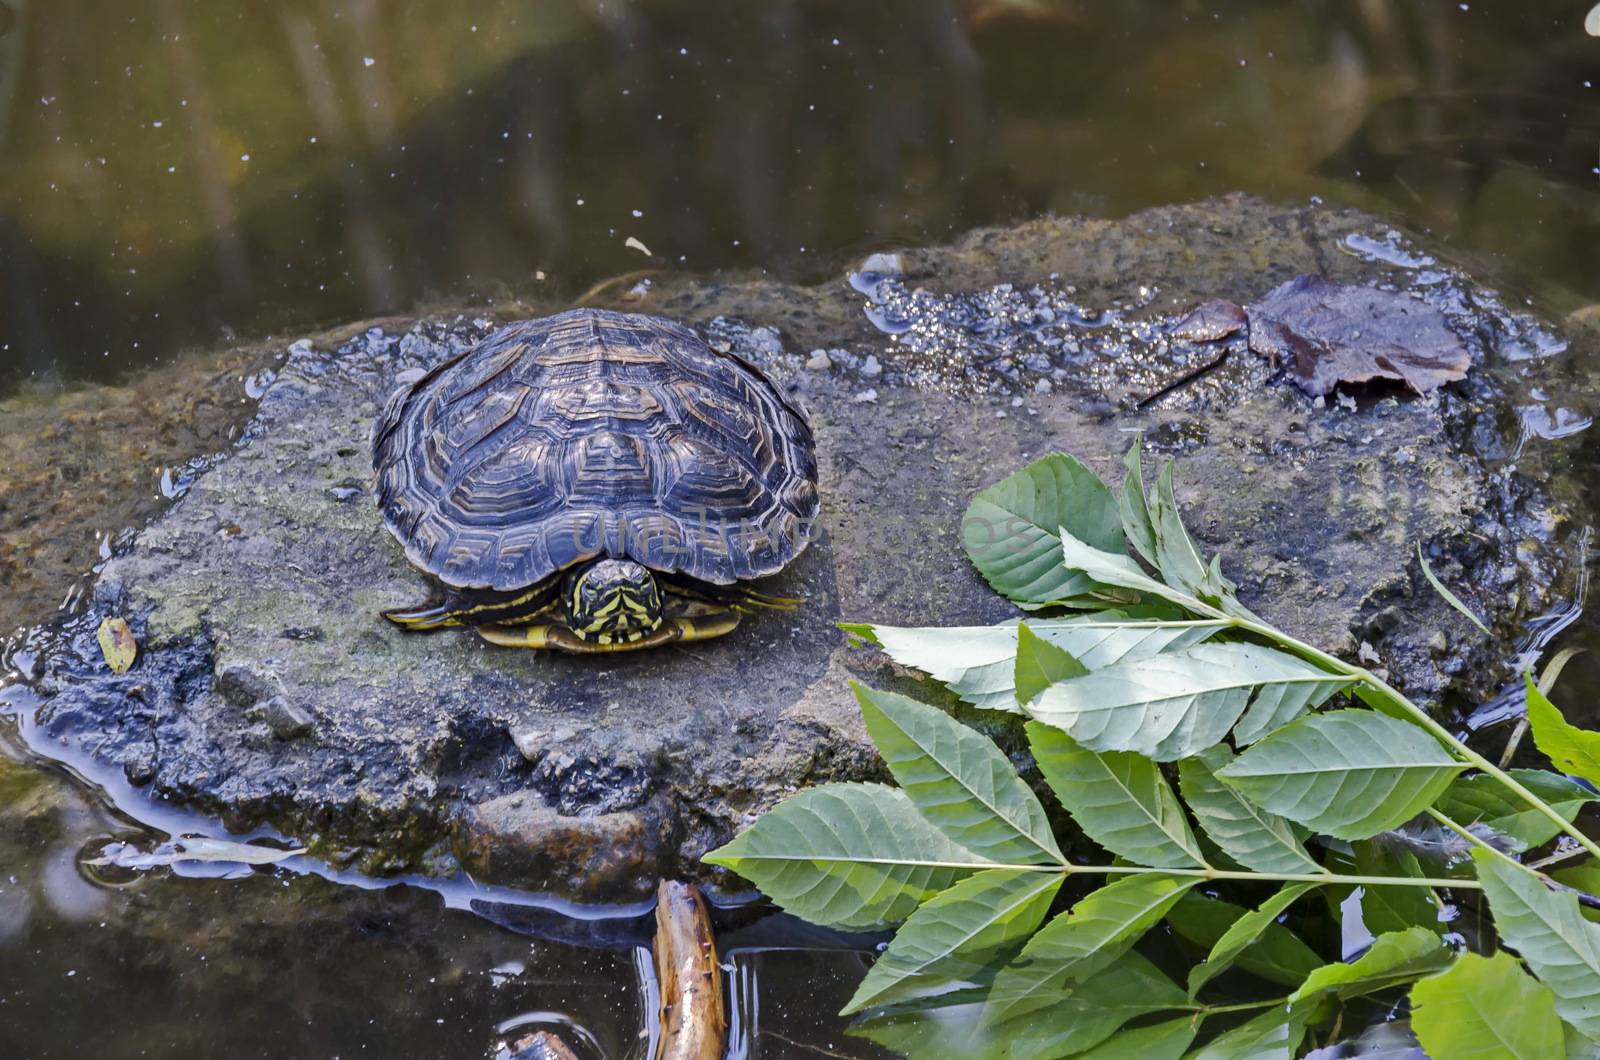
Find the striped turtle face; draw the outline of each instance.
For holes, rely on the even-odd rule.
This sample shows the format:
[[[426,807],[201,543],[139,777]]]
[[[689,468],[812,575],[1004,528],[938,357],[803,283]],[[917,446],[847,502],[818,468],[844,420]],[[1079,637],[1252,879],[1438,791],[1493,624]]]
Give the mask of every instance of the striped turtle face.
[[[563,590],[563,605],[571,632],[584,641],[599,644],[620,644],[639,640],[655,631],[662,622],[662,603],[658,584],[649,570],[634,561],[606,559],[578,569],[567,577]]]

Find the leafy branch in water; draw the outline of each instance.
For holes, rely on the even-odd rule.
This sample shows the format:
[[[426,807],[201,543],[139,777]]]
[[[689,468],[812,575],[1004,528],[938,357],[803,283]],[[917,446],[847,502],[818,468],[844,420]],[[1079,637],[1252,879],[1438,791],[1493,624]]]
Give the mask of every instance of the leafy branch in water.
[[[1180,520],[1170,463],[1147,492],[1136,443],[1119,498],[1074,457],[1051,454],[976,496],[961,529],[968,555],[990,584],[1031,616],[1002,626],[922,629],[851,623],[843,628],[982,709],[1020,715],[1042,782],[1078,831],[1107,853],[1088,860],[1065,851],[1049,810],[995,742],[939,709],[901,695],[855,686],[865,725],[898,785],[826,784],[791,796],[706,860],[741,873],[792,913],[823,925],[897,931],[844,1010],[865,1015],[851,1030],[912,1057],[1289,1057],[1354,1000],[1410,989],[1413,1031],[1429,1054],[1532,1057],[1600,1055],[1600,930],[1579,904],[1600,877],[1600,847],[1573,823],[1600,780],[1600,735],[1570,725],[1530,676],[1526,692],[1534,744],[1560,770],[1503,769],[1469,747],[1379,676],[1287,635],[1243,607],[1215,557],[1208,561]],[[1443,936],[1452,909],[1440,892],[1486,902],[1503,950],[1486,958]],[[1371,940],[1355,959],[1327,961],[1306,935],[1318,924],[1315,895],[1341,917],[1343,935]],[[1253,977],[1290,991],[1264,999],[1238,998]],[[1191,956],[1184,986],[1172,979],[1173,947]],[[1589,859],[1548,876],[1539,867],[1583,854]],[[1554,842],[1557,850],[1534,864],[1518,860]],[[1104,881],[1081,895],[1083,876]]]

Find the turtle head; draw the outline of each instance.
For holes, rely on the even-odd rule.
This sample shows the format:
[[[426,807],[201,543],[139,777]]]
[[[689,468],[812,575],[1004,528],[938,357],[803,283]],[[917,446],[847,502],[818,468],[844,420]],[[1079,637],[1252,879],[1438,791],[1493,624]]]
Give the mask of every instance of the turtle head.
[[[659,586],[653,574],[641,564],[628,560],[604,559],[574,570],[566,579],[563,594],[563,604],[570,631],[582,640],[602,644],[628,643],[656,631],[662,620],[662,602]]]

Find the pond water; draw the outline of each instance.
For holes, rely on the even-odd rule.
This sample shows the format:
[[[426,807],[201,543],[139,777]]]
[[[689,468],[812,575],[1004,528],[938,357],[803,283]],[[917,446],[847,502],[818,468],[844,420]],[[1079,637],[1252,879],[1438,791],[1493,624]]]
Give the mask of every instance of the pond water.
[[[1229,3],[1045,0],[770,0],[611,0],[237,3],[168,0],[142,5],[0,0],[0,397],[0,415],[27,416],[29,395],[129,379],[166,391],[210,379],[218,363],[182,351],[256,341],[443,301],[519,298],[559,305],[606,278],[644,268],[806,280],[872,247],[939,242],[972,227],[1055,212],[1104,216],[1230,191],[1356,206],[1393,216],[1547,315],[1595,312],[1600,280],[1600,40],[1584,34],[1580,3],[1395,0]],[[520,1028],[553,1025],[593,1056],[641,1057],[649,1047],[651,981],[640,909],[607,909],[568,919],[535,902],[514,915],[470,894],[405,884],[376,888],[288,869],[125,874],[85,864],[113,838],[153,838],[88,786],[30,760],[14,733],[0,727],[0,1056],[489,1056]],[[738,1056],[878,1056],[834,1015],[866,968],[861,941],[823,937],[783,918],[730,908],[716,914],[738,991]],[[249,413],[246,393],[171,443],[175,454],[200,455]],[[1560,692],[1576,704],[1600,691],[1600,650],[1569,665]],[[1586,483],[1600,487],[1600,452],[1581,434],[1564,449]],[[0,557],[0,589],[20,592],[32,554]],[[95,561],[95,542],[45,542],[83,570]],[[94,447],[105,439],[52,423],[51,444]],[[1600,648],[1600,627],[1579,620],[1560,643]],[[0,495],[0,518],[26,522],[58,516],[24,509]]]

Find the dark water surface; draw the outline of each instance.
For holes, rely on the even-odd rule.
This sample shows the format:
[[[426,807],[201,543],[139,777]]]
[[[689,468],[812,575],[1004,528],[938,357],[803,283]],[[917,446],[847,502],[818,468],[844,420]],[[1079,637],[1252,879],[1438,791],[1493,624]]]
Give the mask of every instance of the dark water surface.
[[[277,336],[444,299],[573,298],[597,281],[636,269],[762,269],[791,279],[822,275],[844,255],[883,244],[940,242],[971,227],[1056,212],[1116,216],[1142,207],[1242,189],[1285,201],[1312,197],[1389,214],[1481,264],[1482,275],[1551,315],[1595,311],[1600,284],[1600,40],[1583,35],[1584,3],[1396,0],[1225,3],[1064,0],[670,2],[445,0],[248,3],[217,0],[0,0],[0,396],[32,383],[73,388],[183,361],[181,350]],[[488,1056],[521,1026],[559,1025],[595,1056],[643,1056],[651,1014],[639,911],[611,911],[603,921],[475,913],[470,897],[403,886],[374,891],[280,869],[210,876],[122,873],[85,865],[112,837],[144,835],[81,786],[25,763],[16,743],[0,740],[0,1056]],[[787,923],[725,914],[744,1056],[874,1056],[833,1015],[865,968],[862,956]],[[1578,707],[1600,690],[1600,651],[1571,664],[1557,694]],[[1600,452],[1580,439],[1569,450],[1587,482],[1600,485]],[[1564,642],[1600,647],[1595,627],[1579,623]]]

